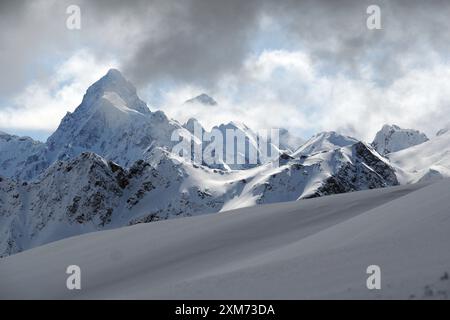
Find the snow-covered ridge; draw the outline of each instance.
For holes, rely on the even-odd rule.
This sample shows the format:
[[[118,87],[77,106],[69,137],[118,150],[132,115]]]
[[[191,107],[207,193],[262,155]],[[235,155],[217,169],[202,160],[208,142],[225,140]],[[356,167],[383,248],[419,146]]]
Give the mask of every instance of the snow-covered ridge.
[[[279,202],[396,185],[397,181],[394,170],[369,146],[362,143],[357,143],[351,146],[320,153],[310,157],[295,158],[283,155],[274,163],[268,163],[251,169],[239,171],[225,171],[194,164],[174,155],[163,148],[154,148],[146,161],[138,160],[127,169],[94,153],[85,152],[69,160],[56,162],[51,166],[32,183],[22,183],[4,178],[0,183],[1,192],[0,211],[7,214],[0,214],[0,256],[5,256],[70,236],[99,230],[115,228],[138,223],[170,219],[178,217],[205,214],[261,204]]]
[[[402,150],[428,141],[427,136],[417,130],[409,129],[403,129],[395,125],[384,125],[380,131],[376,135],[374,140],[372,144],[377,151],[382,155],[386,155],[390,153]]]
[[[346,136],[333,131],[329,132],[322,132],[315,135],[308,140],[298,149],[294,152],[293,156],[308,155],[324,151],[328,151],[342,147],[348,146],[360,141],[352,137]]]
[[[450,131],[446,131],[437,136],[432,138],[428,141],[401,151],[389,154],[390,161],[397,171],[401,183],[414,183],[422,181],[435,181],[446,177],[450,177]]]

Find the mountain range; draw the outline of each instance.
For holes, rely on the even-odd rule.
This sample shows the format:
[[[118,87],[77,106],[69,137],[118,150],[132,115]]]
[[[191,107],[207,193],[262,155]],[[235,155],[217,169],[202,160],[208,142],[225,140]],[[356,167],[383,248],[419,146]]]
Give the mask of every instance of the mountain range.
[[[213,128],[221,132],[232,129],[244,136],[247,142],[245,150],[234,150],[245,158],[245,164],[230,164],[225,162],[213,165],[184,158],[171,151],[177,142],[172,139],[172,133],[176,131],[204,150],[209,146],[194,137],[194,126],[200,126],[203,133],[208,133],[195,118],[183,123],[168,118],[162,111],[152,112],[138,96],[135,88],[118,70],[112,69],[88,89],[81,103],[73,113],[67,113],[56,130],[45,143],[0,132],[0,256],[6,256],[53,241],[89,232],[178,217],[220,212],[255,205],[320,197],[327,195],[435,180],[450,176],[450,133],[443,128],[436,137],[429,138],[420,131],[385,125],[377,134],[373,142],[369,143],[335,132],[322,132],[305,141],[284,129],[280,130],[280,140],[272,158],[249,164],[249,149],[256,153],[261,152],[256,132],[240,122],[220,124]],[[221,107],[212,97],[202,94],[184,104],[201,103],[208,107]]]

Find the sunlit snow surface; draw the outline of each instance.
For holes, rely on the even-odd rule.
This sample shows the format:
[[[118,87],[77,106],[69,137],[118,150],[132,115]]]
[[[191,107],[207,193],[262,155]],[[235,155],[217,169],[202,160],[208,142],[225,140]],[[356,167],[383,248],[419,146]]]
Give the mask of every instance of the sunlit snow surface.
[[[428,141],[423,143],[398,152],[392,153],[389,156],[390,162],[397,167],[397,173],[400,183],[413,183],[423,181],[435,181],[446,177],[450,177],[450,132],[447,132],[432,138]]]

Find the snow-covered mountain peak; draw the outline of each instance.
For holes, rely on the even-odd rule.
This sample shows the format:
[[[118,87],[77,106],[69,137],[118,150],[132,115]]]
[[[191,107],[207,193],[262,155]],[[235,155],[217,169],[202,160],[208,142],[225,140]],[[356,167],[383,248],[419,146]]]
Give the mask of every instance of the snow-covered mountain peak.
[[[326,131],[317,134],[312,137],[301,146],[293,155],[295,157],[302,155],[308,155],[324,151],[328,151],[347,146],[352,145],[358,142],[358,140],[352,137],[343,135],[338,133],[334,131]]]
[[[47,141],[49,152],[49,161],[70,159],[84,151],[95,152],[101,156],[118,163],[122,166],[127,167],[139,159],[146,159],[146,154],[156,146],[164,146],[170,149],[175,142],[171,140],[171,134],[177,129],[183,129],[179,123],[168,119],[164,112],[160,111],[151,112],[146,105],[138,96],[134,87],[118,71],[113,69],[89,88],[86,93],[80,106],[76,108],[74,112],[66,114],[58,128]]]
[[[117,69],[110,69],[107,74],[89,87],[84,97],[81,106],[89,107],[96,103],[95,101],[104,97],[106,93],[114,93],[121,98],[125,105],[129,108],[144,114],[150,113],[150,111],[145,103],[138,97],[136,89]]]
[[[423,133],[417,130],[409,129],[403,129],[396,125],[389,125],[385,124],[382,128],[376,135],[374,140],[372,144],[377,151],[378,152],[383,155],[402,150],[422,143],[428,141],[427,136]]]
[[[218,104],[213,98],[208,95],[204,93],[203,93],[199,95],[191,99],[190,99],[185,102],[187,104],[191,104],[196,103],[208,106],[214,106]]]
[[[99,91],[97,90],[108,91],[116,91],[121,92],[125,91],[136,92],[135,87],[116,69],[110,69],[105,75],[93,84],[92,84],[88,90],[88,92]]]

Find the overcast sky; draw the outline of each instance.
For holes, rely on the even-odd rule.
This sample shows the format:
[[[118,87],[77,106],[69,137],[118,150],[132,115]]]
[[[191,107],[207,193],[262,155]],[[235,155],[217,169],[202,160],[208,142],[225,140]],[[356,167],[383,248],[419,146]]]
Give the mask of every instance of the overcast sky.
[[[136,85],[139,94],[152,110],[160,109],[181,122],[195,116],[208,127],[232,120],[242,121],[254,128],[285,127],[306,138],[319,131],[334,130],[370,141],[378,129],[385,123],[420,129],[432,137],[439,129],[449,125],[450,101],[450,1],[349,1],[202,0],[156,1],[119,1],[109,0],[65,1],[57,0],[9,1],[1,0],[0,8],[0,130],[44,140],[55,130],[64,114],[78,106],[87,87],[114,66]],[[366,25],[367,7],[376,3],[381,9],[381,30],[369,30]],[[74,4],[81,8],[81,30],[71,30],[66,27],[67,7]],[[184,101],[204,92],[219,102],[218,106],[182,106]]]

